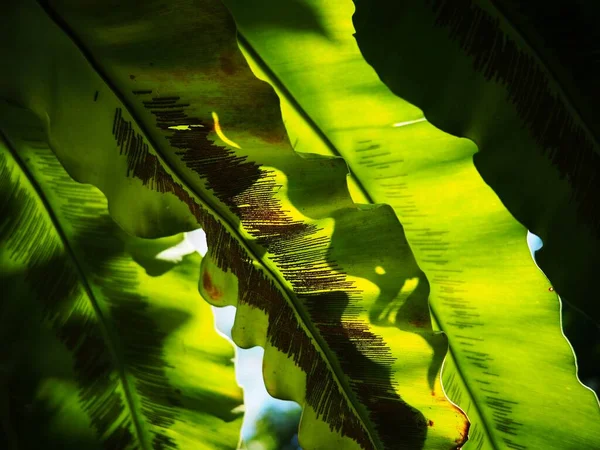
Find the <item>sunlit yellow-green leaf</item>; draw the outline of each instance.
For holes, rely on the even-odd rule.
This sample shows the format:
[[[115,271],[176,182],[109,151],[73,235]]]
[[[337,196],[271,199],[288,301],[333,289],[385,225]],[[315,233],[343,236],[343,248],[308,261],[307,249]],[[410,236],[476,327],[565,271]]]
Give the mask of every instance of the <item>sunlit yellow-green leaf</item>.
[[[220,279],[237,288],[238,298],[225,291],[222,298],[238,305],[233,338],[242,347],[265,346],[264,380],[271,395],[295,400],[304,408],[298,437],[303,448],[378,449],[454,448],[466,438],[467,423],[464,414],[449,402],[441,390],[438,372],[448,345],[444,336],[432,330],[427,305],[426,288],[397,218],[389,206],[359,207],[352,202],[346,183],[347,167],[342,158],[302,157],[293,151],[286,135],[277,98],[269,85],[257,80],[237,47],[235,25],[224,5],[215,0],[164,2],[42,1],[23,0],[2,18],[3,57],[15,62],[0,74],[0,95],[6,100],[4,121],[26,108],[42,123],[52,149],[75,180],[97,185],[107,197],[111,214],[126,231],[141,236],[160,236],[201,226],[206,231],[210,252],[205,266],[211,282],[198,281],[207,295],[228,287],[216,284]],[[298,17],[311,12],[296,2]],[[35,37],[24,30],[36,27]],[[389,302],[396,306],[389,318]],[[28,58],[17,57],[27,49]]]
[[[269,8],[278,8],[281,23],[293,20],[292,13],[274,2],[256,2],[263,10],[250,10],[243,1],[227,0],[240,30],[239,44],[257,75],[272,84],[280,97],[286,126],[297,151],[343,156],[353,175],[348,184],[355,200],[389,204],[400,220],[420,268],[427,276],[416,280],[429,297],[433,320],[449,337],[450,353],[442,374],[447,394],[466,411],[472,423],[466,448],[556,449],[571,448],[593,449],[600,445],[600,413],[596,396],[578,382],[573,352],[561,331],[560,304],[552,286],[532,260],[526,242],[526,229],[514,218],[476,170],[471,159],[478,148],[471,141],[446,134],[429,123],[418,108],[393,95],[364,60],[353,35],[354,4],[350,1],[305,2],[318,25],[291,30],[253,21],[253,17]],[[513,156],[498,142],[499,161],[508,166]],[[427,35],[404,40],[407,55],[416,40],[428,40]],[[550,251],[557,257],[565,241]],[[416,289],[407,279],[402,290]],[[392,302],[382,312],[398,309]],[[373,40],[377,37],[377,28],[370,28]],[[403,71],[397,60],[393,67]],[[378,53],[384,62],[386,53]],[[371,318],[376,325],[379,315]]]
[[[161,1],[11,0],[0,17],[0,58],[9,62],[0,72],[0,129],[7,130],[6,149],[32,184],[40,177],[19,150],[18,139],[49,147],[75,180],[96,186],[106,195],[111,216],[128,234],[156,238],[201,227],[206,231],[209,250],[200,267],[196,257],[192,283],[212,305],[237,305],[232,337],[240,347],[264,346],[264,381],[270,394],[298,402],[303,410],[298,439],[303,449],[449,449],[463,446],[482,449],[595,449],[600,442],[598,399],[577,380],[574,356],[560,329],[560,303],[552,286],[530,258],[522,222],[545,239],[547,275],[589,312],[598,312],[597,304],[584,297],[598,246],[585,226],[572,226],[582,210],[567,200],[571,191],[544,157],[532,153],[520,162],[517,151],[532,144],[524,117],[494,122],[494,111],[505,92],[479,85],[447,61],[472,62],[424,4],[461,7],[489,1],[458,2],[378,1],[379,6],[400,6],[409,11],[398,26],[396,15],[357,1],[371,19],[355,13],[364,58],[354,37],[352,1],[198,0]],[[47,414],[48,429],[64,432],[65,448],[84,448],[94,429],[108,447],[126,448],[135,437],[142,448],[219,448],[231,434],[212,427],[212,417],[233,419],[230,406],[209,395],[217,386],[201,384],[205,377],[217,381],[226,362],[207,353],[210,341],[165,312],[166,305],[118,315],[100,284],[110,267],[119,267],[123,252],[137,276],[119,278],[120,286],[144,275],[154,282],[117,291],[120,296],[150,296],[155,290],[170,297],[180,289],[177,277],[184,267],[155,261],[145,246],[121,233],[121,250],[101,264],[63,275],[64,264],[52,260],[35,274],[41,281],[30,295],[44,301],[65,298],[54,316],[39,307],[26,318],[47,323],[55,338],[18,341],[17,350],[38,341],[53,348],[14,354],[36,356],[32,377],[49,364],[41,355],[55,355],[78,385],[53,379],[40,386],[39,393],[57,413]],[[138,355],[153,355],[141,336],[164,337],[165,356],[190,353],[189,341],[199,362],[180,369],[169,362],[148,381],[139,368],[150,365]],[[167,417],[192,405],[177,406],[157,378],[163,375],[169,387],[181,382],[181,397],[196,386],[195,399],[207,408],[207,439],[194,419],[181,423]],[[63,229],[92,243],[98,235],[93,226],[56,213],[47,224],[64,223]],[[0,273],[20,289],[31,289],[30,278],[8,266]],[[101,239],[87,256],[84,244],[71,246],[94,262],[112,248]],[[98,366],[108,374],[105,361],[122,361],[114,376],[80,378]],[[495,147],[494,158],[478,159],[489,187],[472,164],[473,155],[484,155],[484,142]],[[36,238],[11,230],[22,251],[32,249]],[[32,185],[33,193],[64,202],[56,185],[44,190]],[[4,402],[5,436],[22,435],[7,418],[12,405]],[[75,281],[87,270],[102,273],[77,291]],[[552,239],[566,230],[574,231],[572,251],[568,240]],[[483,138],[475,143],[439,131],[432,123],[456,135]],[[383,76],[376,55],[391,65],[393,72]],[[390,32],[404,32],[401,42],[380,38]],[[70,252],[59,235],[58,259]],[[82,351],[100,342],[108,345],[97,352]],[[398,92],[417,107],[391,94],[384,82]],[[524,177],[529,170],[551,185]],[[439,80],[448,76],[454,82],[448,90]],[[25,216],[35,210],[29,203],[21,209]],[[149,322],[167,328],[157,335]],[[584,181],[595,181],[589,165]],[[470,418],[450,402],[445,394],[460,405]],[[16,374],[8,363],[1,373]],[[218,393],[237,400],[232,390]],[[86,381],[97,390],[81,390]],[[103,416],[105,404],[116,406]],[[113,382],[117,388],[96,389]]]
[[[600,190],[597,173],[600,169],[600,125],[596,111],[600,97],[596,81],[600,75],[595,46],[600,40],[600,33],[594,21],[600,11],[595,0],[545,2],[541,0],[522,2],[507,0],[424,1],[420,0],[355,0],[356,11],[353,17],[357,43],[364,57],[391,91],[420,108],[432,124],[451,134],[473,140],[479,149],[472,157],[477,171],[515,218],[543,240],[544,246],[537,256],[538,262],[561,297],[600,323],[600,303],[596,301],[597,283],[594,267],[600,266],[600,219],[596,205]]]

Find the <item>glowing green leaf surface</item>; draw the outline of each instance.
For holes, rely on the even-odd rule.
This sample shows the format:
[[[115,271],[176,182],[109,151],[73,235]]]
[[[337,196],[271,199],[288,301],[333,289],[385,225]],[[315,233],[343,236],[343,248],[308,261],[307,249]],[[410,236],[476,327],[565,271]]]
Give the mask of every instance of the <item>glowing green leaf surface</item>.
[[[234,24],[224,6],[215,1],[181,1],[169,5],[156,1],[142,3],[59,1],[43,2],[44,10],[32,2],[22,2],[3,18],[4,53],[16,63],[0,75],[0,94],[12,104],[32,111],[42,123],[52,149],[75,179],[97,185],[107,196],[111,214],[126,231],[143,236],[160,236],[201,226],[207,232],[209,251],[199,285],[212,303],[234,302],[238,307],[233,337],[240,346],[265,346],[264,376],[268,391],[279,398],[296,400],[304,409],[298,437],[303,448],[388,449],[452,448],[464,441],[468,425],[463,414],[443,396],[437,375],[448,342],[432,329],[418,269],[396,216],[388,206],[359,208],[352,201],[346,185],[347,165],[339,158],[302,158],[290,148],[276,97],[271,88],[254,77],[237,46]],[[390,302],[406,307],[397,316],[404,326],[394,327],[384,312]],[[23,31],[35,25],[36,37]],[[369,321],[373,314],[380,318],[378,324]],[[29,58],[17,57],[27,49]]]
[[[216,333],[209,305],[197,294],[196,283],[200,256],[188,256],[180,263],[156,258],[182,238],[178,236],[151,241],[126,235],[109,216],[105,197],[95,187],[73,182],[47,146],[45,134],[31,115],[0,121],[0,269],[3,293],[0,308],[2,343],[0,398],[2,404],[0,446],[7,449],[59,448],[72,450],[109,448],[128,449],[187,448],[212,450],[235,448],[239,439],[240,413],[232,411],[242,403],[241,391],[235,382],[232,346]]]
[[[469,445],[475,448],[593,448],[598,441],[598,405],[594,396],[577,382],[572,352],[560,331],[559,304],[547,281],[531,261],[525,242],[525,229],[513,218],[471,165],[475,145],[442,133],[425,121],[421,111],[391,94],[362,57],[352,35],[352,2],[226,2],[240,26],[240,44],[257,75],[267,77],[280,96],[289,139],[281,121],[278,100],[269,86],[256,80],[237,47],[234,23],[219,1],[143,2],[53,0],[12,4],[0,23],[3,58],[13,61],[0,75],[0,95],[6,100],[4,121],[26,107],[42,122],[48,143],[75,179],[97,185],[108,197],[111,214],[126,231],[141,236],[161,236],[202,226],[207,232],[210,251],[203,263],[198,289],[214,305],[237,304],[238,310],[232,336],[240,346],[265,346],[264,376],[268,391],[277,397],[296,400],[304,408],[299,436],[303,449],[427,449],[455,448],[464,442],[468,428],[465,418],[443,395],[438,374],[447,349],[446,337],[433,331],[431,323],[447,332],[451,351],[443,370],[447,393],[465,409],[471,421]],[[553,425],[567,417],[568,425],[559,430]],[[347,163],[353,174],[347,184]]]
[[[428,281],[422,280],[435,322],[449,337],[451,352],[442,373],[447,394],[468,413],[471,423],[469,448],[537,449],[542,448],[596,448],[600,443],[600,417],[596,396],[577,381],[573,354],[561,331],[559,302],[552,286],[534,264],[526,244],[526,230],[510,213],[478,173],[471,160],[477,149],[471,141],[450,136],[431,125],[417,108],[393,95],[362,57],[353,34],[353,3],[348,1],[308,2],[319,22],[319,29],[285,30],[254,22],[243,1],[227,0],[240,29],[240,44],[257,75],[270,82],[279,94],[288,131],[297,151],[315,151],[343,156],[354,176],[348,181],[356,201],[390,204],[401,222],[415,256]],[[431,105],[443,105],[444,91],[433,98],[425,81],[444,74],[433,68],[428,76],[415,75],[390,57],[440,58],[441,51],[426,53],[414,50],[416,33],[403,39],[404,54],[388,48],[371,51],[412,82],[412,89],[429,96]],[[534,195],[538,173],[544,174],[545,163],[527,162],[529,182],[521,184],[523,195]],[[590,251],[564,271],[589,284],[578,268],[591,269],[595,255]],[[498,141],[496,150],[499,169],[510,169],[513,150],[506,141]],[[571,240],[561,240],[547,250],[564,266],[559,256],[570,255]],[[574,218],[568,213],[554,224],[550,216],[537,217],[535,208],[526,215],[545,220],[548,226],[560,228]],[[511,178],[502,178],[494,186],[502,196],[515,187]],[[569,291],[592,309],[598,304],[582,297],[580,288]],[[381,31],[364,20],[374,42]],[[462,108],[445,118],[456,120],[468,113]],[[501,133],[503,128],[486,124],[489,133]],[[577,245],[595,242],[579,235]],[[564,198],[551,190],[544,198]],[[364,11],[373,11],[371,4],[364,4]],[[478,99],[484,106],[492,101]],[[566,278],[558,273],[559,283]],[[559,420],[565,427],[555,427]]]

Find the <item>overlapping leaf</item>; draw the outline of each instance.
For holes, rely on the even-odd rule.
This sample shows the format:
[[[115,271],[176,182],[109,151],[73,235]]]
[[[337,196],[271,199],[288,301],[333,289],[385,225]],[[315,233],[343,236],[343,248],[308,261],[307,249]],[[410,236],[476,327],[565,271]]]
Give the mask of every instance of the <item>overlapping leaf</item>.
[[[572,352],[561,332],[559,303],[553,288],[531,259],[526,243],[526,229],[515,220],[474,168],[471,159],[476,150],[472,142],[443,133],[426,121],[420,110],[391,94],[365,62],[352,35],[353,3],[344,1],[306,3],[319,27],[304,26],[286,30],[256,22],[246,2],[231,0],[227,2],[240,29],[240,43],[256,72],[278,90],[289,134],[298,151],[313,151],[318,148],[322,154],[340,154],[345,158],[354,176],[349,182],[357,200],[390,204],[401,221],[417,261],[427,277],[418,281],[429,297],[433,317],[450,338],[451,354],[443,370],[446,389],[451,398],[467,411],[472,423],[469,447],[534,449],[595,448],[600,444],[599,410],[596,397],[578,382]],[[410,88],[429,97],[431,108],[444,104],[446,92],[431,79],[446,76],[445,71],[418,72],[420,59],[435,64],[446,47],[425,52],[414,49],[436,31],[422,29],[403,39],[401,51],[370,48],[371,52],[390,64],[412,83]],[[495,142],[498,170],[529,170],[530,179],[519,183],[524,197],[535,194],[537,178],[547,173],[547,162],[522,164],[513,158],[513,148],[505,141]],[[563,239],[548,250],[567,275],[578,281],[571,293],[576,296],[582,292],[578,282],[591,282],[579,269],[591,270],[595,256],[591,251],[572,264],[567,247],[573,241]],[[527,212],[527,217],[536,217],[557,231],[575,217],[567,211],[557,212],[564,204],[560,195],[552,211],[565,215],[554,222],[551,215],[540,218],[536,208]],[[470,105],[455,101],[454,121],[475,113]],[[407,32],[416,28],[407,6],[406,24],[388,29]],[[514,188],[512,178],[497,181],[500,196]],[[387,29],[363,20],[373,39]],[[485,133],[504,133],[502,124],[486,124]],[[482,107],[495,104],[492,100],[473,96],[471,102],[481,102]],[[575,246],[595,245],[581,233]],[[394,59],[401,57],[415,58],[407,68]],[[554,187],[545,193],[544,202],[553,200]],[[559,285],[567,278],[549,270]],[[594,309],[595,298],[578,298]],[[292,15],[280,19],[283,24],[293,21]],[[364,11],[375,11],[371,4],[364,4]],[[401,303],[383,309],[392,313]],[[433,83],[438,96],[429,92]],[[276,7],[274,1],[263,7]]]
[[[265,345],[265,381],[270,392],[279,397],[294,399],[304,406],[299,438],[303,448],[453,448],[464,440],[467,428],[463,414],[446,400],[435,374],[447,346],[444,338],[431,330],[425,294],[413,286],[421,277],[395,215],[389,207],[356,208],[346,190],[346,165],[339,159],[304,159],[291,150],[282,124],[277,99],[269,86],[256,80],[236,46],[234,23],[218,1],[179,1],[167,5],[159,1],[137,2],[43,1],[44,11],[31,1],[16,3],[2,19],[2,53],[13,62],[0,76],[0,96],[32,111],[44,124],[51,147],[75,179],[97,185],[107,196],[111,213],[125,230],[143,236],[158,236],[203,226],[211,248],[205,264],[213,264],[200,284],[215,301],[215,277],[228,274],[239,295],[233,336],[241,346]],[[403,329],[387,326],[385,314],[378,325],[369,325],[369,314],[394,299],[408,307],[398,317],[405,322]]]
[[[0,304],[0,333],[2,340],[0,399],[2,403],[0,446],[6,449],[154,449],[159,448],[232,449],[238,444],[241,416],[233,410],[241,405],[242,397],[234,376],[231,346],[214,329],[212,313],[195,289],[200,257],[188,257],[180,264],[154,259],[159,252],[176,243],[181,237],[147,240],[126,235],[109,216],[105,197],[93,186],[77,183],[70,178],[45,143],[46,137],[33,114],[0,116],[0,275],[2,279],[2,300]]]
[[[543,240],[544,246],[537,258],[559,295],[600,323],[600,304],[596,299],[596,268],[600,263],[600,219],[596,205],[600,190],[597,174],[600,169],[600,128],[595,107],[599,100],[596,81],[600,75],[596,54],[600,35],[593,18],[598,18],[597,1],[517,2],[511,0],[357,1],[354,19],[357,42],[365,58],[392,91],[421,109],[432,124],[451,134],[472,139],[480,150],[473,156],[475,167],[513,216]]]

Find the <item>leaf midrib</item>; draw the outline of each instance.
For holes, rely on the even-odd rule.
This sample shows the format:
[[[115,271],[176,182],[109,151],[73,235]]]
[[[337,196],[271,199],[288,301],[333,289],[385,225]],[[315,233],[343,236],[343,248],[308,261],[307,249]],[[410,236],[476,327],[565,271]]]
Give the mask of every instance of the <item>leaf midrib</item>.
[[[143,428],[136,413],[135,403],[133,399],[132,390],[126,375],[125,365],[119,357],[119,353],[113,343],[115,336],[110,331],[107,321],[102,312],[85,273],[78,259],[60,222],[42,188],[33,175],[25,163],[20,157],[16,148],[17,147],[9,137],[9,134],[0,127],[0,140],[4,140],[8,149],[21,171],[27,179],[41,202],[56,232],[64,247],[65,251],[74,266],[81,284],[100,323],[104,336],[118,371],[134,428],[135,428],[139,442],[143,449],[151,450],[151,446],[145,441],[144,437]]]
[[[361,403],[356,400],[349,385],[339,373],[341,370],[332,361],[336,359],[329,353],[328,346],[316,331],[311,321],[292,299],[296,297],[294,293],[289,291],[269,266],[263,263],[256,252],[248,245],[235,226],[231,225],[229,217],[222,217],[217,206],[209,198],[205,199],[192,188],[190,183],[184,175],[179,173],[173,166],[168,159],[163,156],[162,150],[147,131],[143,121],[138,118],[120,91],[105,73],[90,51],[88,50],[62,17],[49,6],[44,4],[42,0],[35,0],[52,21],[74,44],[91,67],[111,90],[136,124],[144,138],[153,148],[163,167],[168,169],[171,175],[182,183],[183,187],[218,220],[223,227],[235,238],[241,246],[262,268],[264,273],[268,275],[276,285],[296,314],[301,320],[308,333],[315,342],[315,346],[324,357],[325,362],[329,367],[334,378],[342,389],[348,401],[350,407],[361,421],[374,447],[378,448],[379,437],[371,425],[371,421],[364,418],[354,403]]]
[[[488,441],[494,449],[499,450],[500,448],[497,444],[494,435],[493,435],[485,415],[483,413],[482,409],[476,400],[471,387],[457,358],[450,340],[448,340],[448,351],[452,356],[456,370],[456,372],[462,380],[466,391],[471,401],[471,403],[481,419],[480,423],[481,423],[485,433],[488,438]],[[443,332],[446,333],[443,329],[437,313],[434,307],[430,303],[430,313],[434,321]],[[442,378],[442,373],[440,373],[440,381]],[[462,409],[461,405],[458,406]],[[467,445],[468,441],[464,444]]]

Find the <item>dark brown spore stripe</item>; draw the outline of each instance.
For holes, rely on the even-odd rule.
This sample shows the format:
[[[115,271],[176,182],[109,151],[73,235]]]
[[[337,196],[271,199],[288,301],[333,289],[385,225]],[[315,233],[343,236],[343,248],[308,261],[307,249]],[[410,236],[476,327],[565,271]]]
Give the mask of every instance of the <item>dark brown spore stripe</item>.
[[[152,90],[134,90],[131,92],[135,95],[139,95],[150,94],[152,93]]]
[[[566,178],[574,190],[571,200],[577,202],[580,215],[596,235],[600,234],[600,208],[596,207],[600,189],[598,174],[600,170],[600,156],[594,149],[594,145],[581,127],[575,123],[563,100],[553,93],[547,77],[533,57],[519,49],[516,43],[502,32],[498,20],[493,18],[471,0],[427,0],[437,15],[436,25],[448,28],[452,39],[457,40],[467,55],[474,57],[474,68],[489,80],[495,79],[505,86],[519,116],[543,152],[558,169],[561,178]]]
[[[185,164],[200,175],[214,193],[241,221],[245,229],[266,249],[286,280],[292,284],[295,295],[308,311],[312,322],[335,355],[348,378],[355,396],[367,407],[369,418],[386,448],[422,448],[428,426],[421,415],[401,400],[394,390],[390,367],[394,360],[388,347],[358,319],[360,293],[333,261],[327,259],[328,239],[314,235],[319,231],[314,225],[293,220],[286,212],[275,195],[280,186],[276,185],[273,174],[228,149],[214,145],[207,137],[212,128],[197,118],[186,117],[184,109],[187,105],[175,97],[162,97],[143,103],[155,115],[158,128],[165,131],[167,139]],[[130,123],[121,118],[121,110],[116,110],[113,132],[122,151],[128,157],[128,172],[159,192],[171,192],[186,203],[207,234],[208,244],[215,256],[216,264],[223,270],[231,270],[239,280],[240,301],[265,311],[270,316],[267,337],[270,344],[289,355],[307,375],[307,402],[332,429],[355,440],[365,449],[374,449],[373,445],[360,419],[351,409],[334,376],[278,287],[264,273],[253,266],[251,257],[235,238],[161,167],[157,157],[149,153],[141,137],[132,134]],[[168,128],[177,125],[204,125],[184,130],[173,130]],[[366,355],[378,360],[376,365],[356,351],[357,347]],[[398,434],[398,426],[407,431]]]

